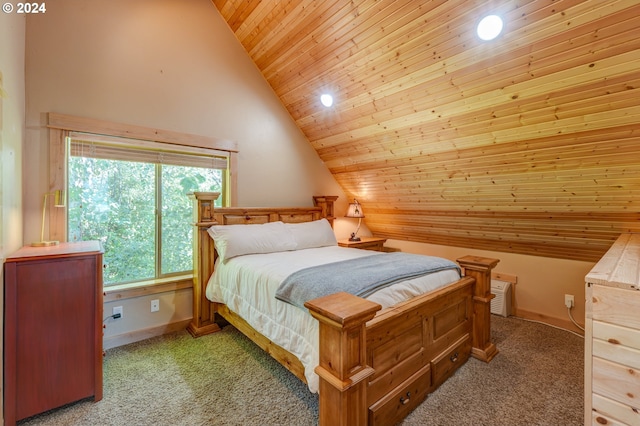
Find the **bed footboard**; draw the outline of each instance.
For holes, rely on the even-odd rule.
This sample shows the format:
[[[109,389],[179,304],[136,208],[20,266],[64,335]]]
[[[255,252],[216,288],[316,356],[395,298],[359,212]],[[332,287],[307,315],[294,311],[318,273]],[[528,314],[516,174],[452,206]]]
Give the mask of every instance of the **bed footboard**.
[[[312,300],[304,304],[320,323],[320,363],[316,370],[320,378],[320,425],[355,425],[396,424],[410,412],[472,356],[487,362],[491,360],[498,352],[490,337],[490,289],[491,271],[499,260],[469,256],[457,260],[467,275],[457,282],[434,292],[420,296],[379,312],[379,305],[346,293],[340,293]]]

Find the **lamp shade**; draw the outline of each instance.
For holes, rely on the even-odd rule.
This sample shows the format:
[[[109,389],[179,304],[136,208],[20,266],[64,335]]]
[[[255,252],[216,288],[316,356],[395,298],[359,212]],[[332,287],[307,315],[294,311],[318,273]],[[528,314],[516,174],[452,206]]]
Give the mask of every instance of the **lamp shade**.
[[[354,203],[350,203],[346,214],[345,217],[356,218],[363,218],[365,217],[360,204],[355,200],[354,199]]]

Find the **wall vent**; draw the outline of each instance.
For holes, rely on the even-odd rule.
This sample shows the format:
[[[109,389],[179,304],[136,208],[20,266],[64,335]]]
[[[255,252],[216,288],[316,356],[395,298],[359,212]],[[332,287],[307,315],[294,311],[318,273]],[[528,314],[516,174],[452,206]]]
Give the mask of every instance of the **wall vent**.
[[[491,313],[506,317],[511,316],[511,283],[504,281],[492,279],[491,284],[491,292],[496,295],[491,301]]]

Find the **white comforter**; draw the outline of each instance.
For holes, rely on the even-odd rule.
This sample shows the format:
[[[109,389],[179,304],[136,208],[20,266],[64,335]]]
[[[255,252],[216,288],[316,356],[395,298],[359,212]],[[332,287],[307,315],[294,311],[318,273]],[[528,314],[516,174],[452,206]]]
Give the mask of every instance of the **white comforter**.
[[[206,295],[209,300],[226,304],[229,309],[244,318],[252,327],[275,343],[292,353],[301,361],[305,369],[305,375],[310,392],[318,391],[319,379],[313,370],[319,363],[318,346],[318,323],[307,311],[276,299],[275,294],[281,282],[290,274],[301,269],[326,263],[335,262],[352,258],[382,254],[378,252],[331,246],[327,247],[265,254],[246,255],[233,258],[224,263],[218,262],[207,286]],[[385,308],[458,280],[460,276],[456,270],[445,270],[427,276],[401,282],[380,290],[367,298]]]

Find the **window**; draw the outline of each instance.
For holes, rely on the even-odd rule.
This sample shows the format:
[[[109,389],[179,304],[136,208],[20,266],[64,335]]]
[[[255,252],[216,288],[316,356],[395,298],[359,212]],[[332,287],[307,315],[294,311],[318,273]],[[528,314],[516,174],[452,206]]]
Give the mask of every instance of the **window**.
[[[186,147],[136,140],[77,133],[71,133],[68,138],[67,188],[68,194],[67,232],[69,241],[86,240],[99,240],[104,244],[104,286],[168,277],[192,272],[192,208],[188,193],[196,191],[213,191],[222,193],[215,205],[222,206],[227,194],[229,163],[227,154],[209,149]]]

